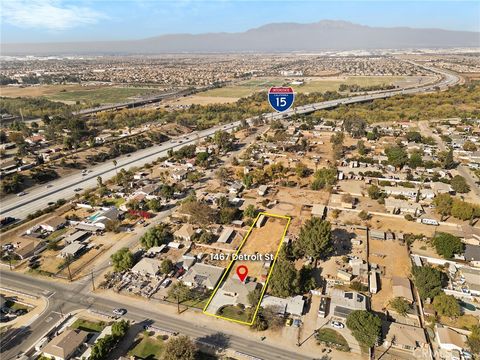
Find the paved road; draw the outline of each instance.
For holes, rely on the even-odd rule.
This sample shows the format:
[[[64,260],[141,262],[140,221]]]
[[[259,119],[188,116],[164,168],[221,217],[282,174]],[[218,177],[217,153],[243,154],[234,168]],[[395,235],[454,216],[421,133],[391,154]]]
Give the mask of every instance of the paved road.
[[[59,318],[58,311],[65,313],[85,308],[110,314],[114,307],[125,307],[126,305],[113,299],[100,297],[86,291],[85,284],[78,283],[74,284],[65,284],[41,279],[17,273],[0,270],[0,274],[2,281],[2,286],[16,289],[33,294],[39,295],[50,294],[48,308],[36,322],[26,329],[24,335],[31,334],[28,337],[24,336],[4,343],[2,347],[2,360],[7,360],[11,359],[34,344],[43,337],[43,335]],[[154,326],[187,335],[193,338],[208,341],[207,337],[212,337],[219,334],[218,320],[214,321],[207,327],[195,325],[178,317],[168,315],[155,309],[156,306],[140,307],[129,304],[127,318],[139,322],[150,320]],[[229,348],[263,359],[288,360],[294,359],[303,360],[311,359],[311,357],[304,356],[293,352],[270,345],[264,342],[251,340],[235,334],[226,333],[222,330],[222,337],[227,337]]]
[[[113,177],[122,167],[126,170],[132,167],[139,167],[160,157],[166,156],[169,149],[174,149],[195,142],[200,139],[213,135],[218,129],[231,130],[241,123],[237,121],[229,124],[191,133],[159,145],[138,151],[129,156],[123,156],[117,159],[117,170],[110,161],[89,168],[92,172],[85,176],[78,173],[49,182],[52,187],[39,186],[29,189],[27,195],[18,198],[14,195],[6,196],[2,201],[0,212],[1,216],[9,216],[20,219],[24,218],[29,214],[46,207],[49,202],[54,202],[62,198],[66,199],[71,198],[75,195],[75,189],[82,189],[92,188],[97,185],[96,177],[100,176],[105,180]],[[317,110],[332,108],[342,104],[349,104],[370,101],[376,99],[386,98],[400,94],[411,94],[432,91],[436,88],[444,89],[455,84],[459,81],[459,77],[446,71],[427,67],[426,68],[443,76],[441,82],[407,89],[393,90],[371,94],[357,96],[301,106],[292,109],[283,113],[274,113],[262,114],[265,119],[279,119],[298,114],[304,114],[313,112]]]

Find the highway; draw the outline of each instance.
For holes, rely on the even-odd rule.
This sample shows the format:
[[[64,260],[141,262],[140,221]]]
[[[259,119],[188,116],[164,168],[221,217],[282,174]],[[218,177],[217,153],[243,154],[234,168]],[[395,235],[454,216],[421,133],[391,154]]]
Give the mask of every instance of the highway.
[[[24,331],[23,336],[18,336],[12,339],[4,339],[2,343],[2,360],[14,359],[20,353],[26,350],[40,340],[53,324],[60,319],[60,313],[66,313],[81,309],[88,309],[104,313],[111,314],[113,308],[127,308],[128,312],[125,318],[139,322],[146,321],[157,327],[187,335],[193,338],[216,345],[212,340],[208,340],[219,334],[219,320],[212,320],[209,326],[200,326],[176,316],[168,315],[153,306],[143,307],[122,303],[110,298],[95,295],[88,290],[90,285],[88,279],[74,284],[66,284],[41,279],[17,273],[0,270],[3,287],[12,288],[35,295],[48,297],[49,301],[48,308],[28,327]],[[235,334],[226,332],[222,329],[220,338],[228,337],[228,348],[263,359],[289,360],[293,359],[306,360],[312,358],[260,341],[260,334],[257,341]]]
[[[55,202],[59,199],[70,199],[76,194],[75,189],[84,189],[97,187],[97,177],[101,176],[104,181],[111,178],[122,168],[127,170],[133,167],[140,167],[160,157],[166,156],[169,149],[173,149],[194,143],[200,139],[213,135],[219,129],[230,130],[238,126],[240,122],[235,122],[188,134],[158,145],[132,153],[129,157],[125,156],[117,158],[117,169],[115,169],[112,160],[89,168],[90,172],[84,177],[80,172],[47,183],[52,186],[46,189],[46,185],[33,187],[27,190],[27,194],[20,197],[13,195],[5,196],[2,200],[0,211],[1,216],[9,216],[19,219],[23,219],[29,214],[46,207],[49,202]],[[430,84],[407,89],[391,90],[383,92],[356,96],[300,106],[289,110],[283,113],[269,113],[261,115],[267,119],[282,119],[298,114],[307,114],[317,110],[333,108],[340,105],[371,101],[377,99],[386,98],[401,94],[413,94],[423,92],[433,92],[435,88],[445,89],[459,82],[459,77],[447,71],[426,67],[426,68],[443,76],[441,81],[435,84]]]

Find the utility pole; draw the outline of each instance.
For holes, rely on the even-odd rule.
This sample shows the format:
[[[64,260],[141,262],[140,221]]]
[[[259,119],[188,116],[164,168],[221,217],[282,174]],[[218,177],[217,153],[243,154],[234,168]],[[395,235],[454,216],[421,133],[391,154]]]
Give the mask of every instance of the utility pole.
[[[95,291],[95,286],[94,282],[93,269],[91,271],[91,277],[92,287],[92,291]]]
[[[72,280],[72,276],[71,272],[70,265],[71,260],[70,255],[68,255],[66,261],[68,271],[69,279],[70,283]]]

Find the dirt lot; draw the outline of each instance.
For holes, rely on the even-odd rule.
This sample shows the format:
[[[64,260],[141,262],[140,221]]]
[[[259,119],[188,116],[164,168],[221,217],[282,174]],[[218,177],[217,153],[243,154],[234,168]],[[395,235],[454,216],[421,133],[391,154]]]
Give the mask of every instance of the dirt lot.
[[[271,217],[268,217],[264,225],[260,228],[254,227],[239,253],[239,256],[248,255],[260,254],[264,256],[266,254],[275,254],[279,246],[288,220]],[[262,280],[262,268],[264,261],[239,260],[235,262],[233,272],[232,270],[229,277],[237,277],[235,269],[239,266],[244,265],[248,267],[248,275],[258,280]]]
[[[395,241],[369,240],[369,262],[378,264],[383,269],[382,274],[380,277],[380,291],[372,296],[372,309],[376,311],[380,311],[388,305],[388,303],[392,298],[392,276],[409,277],[411,269],[411,262],[406,245],[402,245],[399,241]]]

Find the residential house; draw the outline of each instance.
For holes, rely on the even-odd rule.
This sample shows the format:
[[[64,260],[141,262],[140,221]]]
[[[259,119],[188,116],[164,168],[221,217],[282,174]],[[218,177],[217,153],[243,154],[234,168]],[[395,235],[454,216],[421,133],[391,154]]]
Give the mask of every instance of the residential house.
[[[294,296],[294,297],[283,298],[267,295],[266,294],[262,300],[261,306],[264,308],[268,306],[272,307],[276,313],[282,316],[286,316],[289,315],[299,317],[303,315],[305,305],[305,301],[301,295]]]
[[[333,314],[338,317],[344,318],[345,319],[352,311],[357,310],[367,310],[368,305],[367,302],[368,298],[364,295],[360,293],[353,291],[346,291],[339,289],[335,288],[331,290],[331,304],[330,308],[333,309]]]
[[[327,208],[325,205],[319,204],[313,204],[311,213],[312,215],[312,216],[321,218],[321,219],[325,218],[327,210]]]
[[[183,277],[182,281],[188,286],[193,287],[203,287],[211,290],[214,289],[223,274],[224,268],[219,267],[202,263],[195,263],[187,272]]]
[[[458,268],[465,280],[465,284],[468,288],[472,296],[480,297],[480,269],[465,266],[465,267]]]
[[[470,262],[471,265],[475,267],[480,267],[480,246],[477,245],[465,244],[465,248],[464,255],[466,261]]]
[[[233,234],[234,234],[234,229],[231,227],[225,227],[219,237],[217,241],[218,242],[222,243],[226,243],[231,239]]]
[[[181,228],[174,232],[174,237],[180,239],[187,241],[191,241],[194,235],[195,235],[195,231],[192,225],[190,224],[183,224]]]
[[[403,324],[392,322],[384,322],[382,331],[385,339],[383,346],[387,348],[391,347],[397,349],[409,352],[412,356],[416,349],[424,349],[428,347],[428,342],[423,328]]]
[[[250,307],[251,305],[248,299],[248,294],[256,289],[261,286],[259,283],[252,281],[246,281],[245,283],[240,280],[236,278],[228,278],[225,282],[221,289],[224,296],[228,296],[233,298],[231,302],[235,305],[242,304],[246,306],[246,307]]]
[[[260,185],[258,188],[257,192],[259,196],[265,196],[268,190],[268,186],[266,185]]]
[[[73,233],[66,237],[64,240],[66,244],[70,244],[75,242],[79,242],[80,243],[84,241],[90,237],[91,236],[91,232],[81,230]]]
[[[407,278],[397,276],[393,276],[392,278],[393,296],[402,298],[406,300],[410,303],[414,303],[414,299],[411,287],[410,280]]]
[[[184,169],[180,169],[175,171],[174,171],[171,176],[174,181],[181,181],[187,178],[188,171]]]
[[[439,346],[443,350],[450,351],[462,351],[463,348],[466,348],[466,344],[467,338],[465,335],[459,333],[448,327],[441,327],[437,325],[435,331],[436,339]]]
[[[46,242],[37,239],[22,237],[20,237],[13,241],[12,240],[13,249],[13,253],[23,260],[42,251],[46,248]]]
[[[86,247],[86,244],[81,243],[77,242],[72,242],[72,243],[63,248],[60,252],[58,256],[58,257],[67,258],[74,258],[81,254],[82,250],[83,252]]]
[[[131,270],[131,272],[142,275],[147,276],[156,276],[160,271],[161,265],[161,261],[156,259],[148,258],[142,258]]]
[[[385,207],[387,211],[393,214],[409,214],[413,216],[417,216],[421,215],[424,211],[421,205],[417,203],[411,202],[405,200],[385,198]]]
[[[80,330],[67,329],[59,335],[52,339],[45,347],[42,351],[44,356],[48,358],[52,358],[56,360],[67,360],[73,357],[75,353],[85,341],[88,335],[88,332]]]
[[[68,221],[61,217],[57,216],[50,218],[40,224],[40,227],[46,231],[51,232],[53,232],[64,227],[67,223]]]
[[[415,199],[418,193],[418,191],[416,188],[412,188],[400,186],[385,186],[384,189],[385,193],[390,196],[404,196],[411,199]]]
[[[446,193],[451,193],[453,190],[450,185],[442,182],[434,182],[430,184],[431,189],[435,192],[436,195]]]

